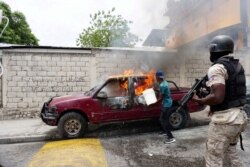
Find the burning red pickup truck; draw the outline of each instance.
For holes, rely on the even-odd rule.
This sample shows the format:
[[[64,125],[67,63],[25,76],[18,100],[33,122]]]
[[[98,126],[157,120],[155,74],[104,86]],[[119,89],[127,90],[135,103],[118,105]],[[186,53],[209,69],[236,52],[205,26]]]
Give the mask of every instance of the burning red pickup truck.
[[[53,126],[58,126],[59,131],[62,136],[68,138],[74,138],[83,136],[87,129],[89,123],[96,124],[102,123],[135,120],[155,118],[159,117],[161,110],[161,101],[148,106],[147,105],[142,97],[142,91],[154,85],[153,76],[150,77],[146,75],[130,75],[122,76],[116,76],[110,77],[107,81],[100,85],[94,87],[88,91],[81,94],[58,97],[54,97],[44,104],[41,113],[42,120],[47,124]],[[168,80],[173,100],[172,114],[170,114],[169,120],[170,124],[173,129],[179,129],[185,127],[188,119],[190,118],[189,113],[199,111],[204,107],[190,101],[185,108],[178,112],[174,112],[178,106],[178,102],[190,89],[178,87],[173,81],[169,81]]]

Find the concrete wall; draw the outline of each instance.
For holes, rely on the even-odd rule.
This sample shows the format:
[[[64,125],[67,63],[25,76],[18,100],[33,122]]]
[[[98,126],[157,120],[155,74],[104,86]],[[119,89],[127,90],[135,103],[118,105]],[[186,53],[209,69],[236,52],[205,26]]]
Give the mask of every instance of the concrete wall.
[[[18,49],[16,50],[7,50],[3,51],[2,61],[4,68],[4,74],[2,77],[2,106],[3,104],[2,116],[6,115],[9,117],[17,116],[15,117],[34,117],[38,110],[42,105],[43,102],[48,100],[49,97],[57,96],[66,94],[69,92],[78,92],[87,90],[90,86],[90,82],[89,78],[91,70],[90,62],[91,52],[89,51],[81,51],[68,53],[66,52],[44,50],[34,49],[26,50],[28,49]],[[15,110],[20,109],[20,113]],[[14,113],[12,109],[15,109]]]

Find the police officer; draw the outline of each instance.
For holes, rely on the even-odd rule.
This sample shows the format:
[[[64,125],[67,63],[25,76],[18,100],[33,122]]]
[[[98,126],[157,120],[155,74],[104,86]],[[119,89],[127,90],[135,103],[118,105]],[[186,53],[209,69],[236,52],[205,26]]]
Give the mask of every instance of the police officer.
[[[247,122],[247,117],[245,111],[243,111],[243,106],[246,102],[246,87],[244,70],[238,59],[236,59],[228,54],[233,53],[234,47],[234,43],[231,37],[224,35],[220,35],[213,38],[211,42],[209,47],[210,51],[210,60],[213,64],[208,70],[208,79],[207,84],[210,88],[210,94],[204,98],[200,98],[196,95],[193,96],[193,100],[201,104],[206,105],[210,105],[210,109],[209,116],[211,116],[211,121],[209,125],[208,135],[206,145],[206,151],[205,158],[207,167],[219,167],[223,166],[223,159],[227,153],[227,155],[229,158],[231,166],[239,167],[244,165],[243,164],[236,151],[236,145],[238,141],[240,135],[246,126]]]

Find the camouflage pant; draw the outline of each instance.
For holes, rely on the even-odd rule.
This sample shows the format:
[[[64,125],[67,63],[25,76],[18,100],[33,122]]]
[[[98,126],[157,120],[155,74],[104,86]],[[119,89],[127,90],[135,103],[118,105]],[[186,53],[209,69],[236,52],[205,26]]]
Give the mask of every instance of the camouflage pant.
[[[207,167],[222,167],[223,165],[223,160],[225,156],[228,156],[229,161],[230,159],[231,166],[236,167],[240,167],[244,166],[241,160],[240,159],[238,154],[236,150],[236,145],[231,145],[237,143],[240,133],[242,132],[246,125],[244,124],[238,124],[234,125],[226,124],[216,124],[212,122],[211,122],[209,126],[207,143],[206,144],[206,152],[205,156],[206,164]]]

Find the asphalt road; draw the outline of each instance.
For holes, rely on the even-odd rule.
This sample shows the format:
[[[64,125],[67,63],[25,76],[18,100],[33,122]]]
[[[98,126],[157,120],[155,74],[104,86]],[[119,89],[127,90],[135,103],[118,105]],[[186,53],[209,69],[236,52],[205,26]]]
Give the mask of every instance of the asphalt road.
[[[177,139],[176,143],[166,145],[163,142],[165,137],[158,135],[158,132],[154,132],[128,135],[123,136],[95,138],[89,138],[70,140],[65,140],[50,142],[25,143],[4,145],[0,145],[0,163],[5,167],[64,167],[68,166],[77,167],[104,167],[108,166],[117,167],[151,167],[155,166],[160,167],[191,167],[199,167],[204,166],[204,159],[205,143],[207,130],[208,126],[201,126],[172,132]],[[239,145],[237,148],[246,166],[250,166],[250,141],[244,139],[245,152],[241,151]],[[249,126],[244,136],[245,139],[250,137],[250,128]],[[229,165],[226,162],[226,167]]]
[[[141,126],[141,122],[136,122],[121,124],[115,124],[103,125],[98,127],[94,127],[93,131],[88,134],[88,136],[82,139],[70,140],[65,140],[49,142],[41,142],[0,145],[0,164],[4,167],[70,167],[68,166],[77,167],[104,167],[108,166],[117,167],[149,167],[153,166],[158,167],[174,167],[199,167],[204,166],[204,160],[203,156],[205,151],[205,142],[208,128],[207,124],[209,120],[207,119],[205,114],[201,113],[200,115],[192,115],[193,120],[186,129],[175,131],[173,133],[176,138],[176,143],[166,145],[163,142],[165,137],[158,135],[159,128],[156,121],[150,121],[145,124],[147,126]],[[250,141],[248,140],[250,137],[250,126],[249,124],[244,135],[243,134],[245,151],[241,151],[239,145],[237,148],[246,166],[250,166]],[[154,128],[148,128],[151,130],[146,129],[150,126],[154,126]],[[228,167],[227,159],[225,163]]]
[[[37,151],[44,145],[44,142],[39,142],[37,143],[28,143],[10,144],[6,144],[0,145],[0,164],[4,167],[26,167],[28,163],[32,158]]]

